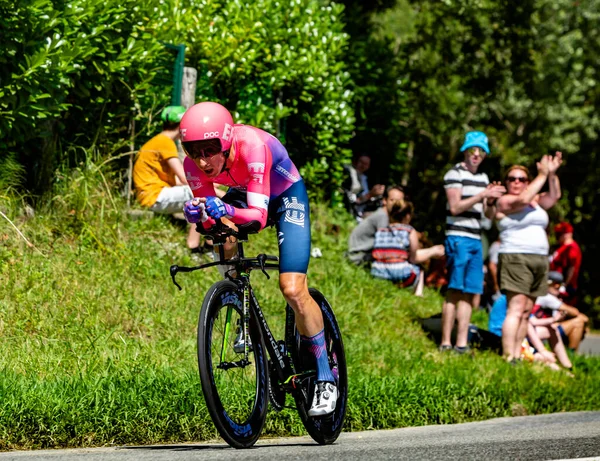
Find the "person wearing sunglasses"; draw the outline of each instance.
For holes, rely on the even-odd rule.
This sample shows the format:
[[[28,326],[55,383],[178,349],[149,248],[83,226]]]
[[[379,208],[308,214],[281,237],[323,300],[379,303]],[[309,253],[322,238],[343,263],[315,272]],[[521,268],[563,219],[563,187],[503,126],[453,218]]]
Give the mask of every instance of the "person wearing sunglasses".
[[[268,225],[275,225],[279,249],[280,270],[279,283],[283,296],[294,310],[297,328],[308,350],[314,354],[317,366],[317,376],[314,397],[308,416],[323,416],[334,411],[338,393],[325,350],[324,326],[321,310],[309,294],[306,274],[310,257],[311,236],[309,203],[305,184],[285,148],[277,138],[256,127],[234,123],[230,113],[223,105],[213,102],[202,102],[188,109],[181,120],[180,129],[183,148],[187,156],[183,163],[186,177],[195,198],[185,203],[184,212],[189,222],[201,222],[205,229],[212,227],[217,219],[225,219],[237,226],[261,230]],[[222,184],[230,188],[222,199],[215,196],[213,183]],[[233,257],[237,248],[234,241],[225,245],[225,258]]]
[[[467,132],[461,151],[465,159],[453,167],[444,175],[444,186],[447,198],[446,217],[446,237],[445,244],[446,264],[448,271],[448,289],[442,310],[442,337],[439,351],[452,351],[451,337],[455,322],[458,324],[454,352],[461,354],[468,352],[468,332],[472,309],[476,296],[483,293],[484,276],[483,271],[483,255],[481,239],[482,228],[481,223],[483,216],[492,219],[495,213],[495,202],[505,191],[505,187],[496,182],[490,184],[487,174],[479,171],[479,167],[490,152],[487,137],[482,131]]]
[[[509,361],[518,360],[521,344],[527,333],[529,315],[533,308],[535,299],[547,294],[547,282],[549,245],[546,230],[549,220],[547,212],[561,197],[560,181],[556,173],[562,162],[562,152],[556,152],[554,156],[544,155],[537,165],[538,175],[531,181],[528,169],[520,165],[510,166],[505,177],[507,194],[498,199],[496,216],[500,233],[499,266],[499,278],[501,291],[507,295],[508,307],[506,317],[502,326],[503,356]],[[548,191],[540,194],[541,188],[548,182]]]

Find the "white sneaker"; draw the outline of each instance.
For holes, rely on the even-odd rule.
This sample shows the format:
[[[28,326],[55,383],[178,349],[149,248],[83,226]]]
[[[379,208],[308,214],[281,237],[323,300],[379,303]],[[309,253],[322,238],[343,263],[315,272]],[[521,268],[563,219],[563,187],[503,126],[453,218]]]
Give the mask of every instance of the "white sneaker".
[[[335,409],[338,396],[338,391],[336,386],[329,382],[316,382],[315,387],[314,396],[312,404],[308,414],[310,417],[323,416],[332,413]]]

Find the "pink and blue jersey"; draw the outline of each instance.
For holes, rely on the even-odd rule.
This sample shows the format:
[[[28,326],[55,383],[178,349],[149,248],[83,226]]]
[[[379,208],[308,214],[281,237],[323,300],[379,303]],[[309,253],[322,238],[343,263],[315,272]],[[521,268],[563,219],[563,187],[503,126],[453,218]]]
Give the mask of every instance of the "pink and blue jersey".
[[[187,180],[195,197],[215,196],[213,183],[222,184],[246,193],[248,208],[244,209],[236,208],[236,212],[232,220],[235,224],[242,224],[252,221],[259,221],[261,230],[266,225],[269,211],[269,204],[278,198],[293,185],[302,180],[297,169],[291,160],[285,148],[277,138],[262,130],[251,126],[236,124],[233,130],[232,150],[235,155],[235,160],[230,169],[226,169],[213,179],[209,179],[203,171],[198,168],[192,160],[186,157],[184,161],[184,168]]]

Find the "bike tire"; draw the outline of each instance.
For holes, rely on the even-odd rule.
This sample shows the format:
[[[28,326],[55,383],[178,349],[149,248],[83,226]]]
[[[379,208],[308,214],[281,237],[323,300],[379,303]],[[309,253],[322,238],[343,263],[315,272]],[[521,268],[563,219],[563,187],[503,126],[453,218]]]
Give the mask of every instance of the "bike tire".
[[[243,359],[244,354],[236,353],[233,348],[236,334],[234,329],[229,329],[228,340],[224,342],[227,312],[230,308],[230,327],[235,324],[235,318],[242,318],[243,294],[232,281],[219,281],[212,286],[205,297],[200,314],[198,328],[198,361],[201,384],[209,413],[221,437],[233,448],[250,448],[258,440],[265,422],[268,406],[268,390],[269,386],[268,371],[268,363],[262,334],[253,316],[251,315],[249,329],[252,346],[248,359],[250,363],[247,367],[235,367],[227,369],[217,368],[222,361],[230,363]]]
[[[330,365],[337,381],[338,393],[338,398],[334,412],[330,415],[314,418],[307,415],[312,403],[315,382],[313,378],[303,380],[299,390],[294,395],[297,410],[304,426],[311,437],[318,443],[324,445],[334,443],[342,430],[347,407],[348,393],[348,380],[345,355],[342,337],[333,309],[323,294],[310,287],[309,292],[320,308],[323,315],[326,344]],[[300,335],[294,327],[292,336],[285,339],[293,361],[296,373],[298,374],[315,368],[314,359],[306,356],[301,348]],[[287,309],[292,309],[288,304]]]

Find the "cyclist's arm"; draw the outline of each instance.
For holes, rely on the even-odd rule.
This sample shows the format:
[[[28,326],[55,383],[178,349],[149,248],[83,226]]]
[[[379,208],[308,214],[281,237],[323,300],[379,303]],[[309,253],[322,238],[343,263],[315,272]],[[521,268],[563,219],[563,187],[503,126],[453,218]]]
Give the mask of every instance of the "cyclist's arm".
[[[234,224],[244,224],[253,221],[260,223],[260,229],[264,228],[267,221],[270,196],[270,174],[272,166],[272,155],[267,145],[264,144],[253,149],[247,154],[245,154],[243,159],[246,163],[248,170],[247,174],[249,178],[247,189],[247,209],[239,208],[235,208],[235,213],[231,220]]]
[[[194,198],[198,198],[212,196],[216,196],[215,184],[203,174],[201,172],[191,159],[185,157],[183,164],[183,169],[185,174],[185,178],[191,179],[187,182],[192,192]],[[215,220],[210,217],[202,224],[205,229],[209,229],[215,225]]]

